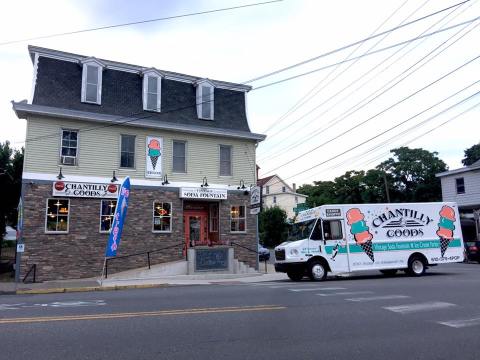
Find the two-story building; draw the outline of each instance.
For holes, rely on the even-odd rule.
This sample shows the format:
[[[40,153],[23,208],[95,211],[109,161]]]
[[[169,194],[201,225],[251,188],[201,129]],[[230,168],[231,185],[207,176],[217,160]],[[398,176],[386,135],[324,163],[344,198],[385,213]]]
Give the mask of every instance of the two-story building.
[[[22,194],[24,209],[23,239],[25,248],[21,263],[22,275],[33,264],[37,264],[37,277],[41,280],[97,276],[101,273],[107,241],[121,181],[128,175],[132,184],[129,207],[118,255],[123,255],[158,249],[165,249],[151,254],[151,262],[156,263],[185,259],[187,248],[202,246],[231,246],[239,244],[246,248],[256,249],[256,219],[248,212],[249,196],[243,184],[256,184],[255,147],[265,136],[251,132],[248,124],[245,103],[249,86],[198,77],[38,47],[28,46],[33,65],[33,85],[31,101],[12,102],[17,118],[26,119],[27,125]],[[116,262],[119,270],[145,266],[145,258],[133,256]],[[235,250],[235,258],[252,266],[256,264],[256,255],[239,246]]]
[[[442,196],[443,201],[449,201],[456,202],[459,208],[464,239],[467,241],[479,238],[480,232],[480,160],[471,165],[461,168],[440,173],[435,175],[441,180]]]
[[[292,219],[296,215],[294,209],[300,205],[305,203],[308,196],[296,192],[296,186],[295,182],[291,187],[282,179],[278,175],[274,175],[257,180],[257,186],[262,187],[262,206],[267,208],[277,206],[285,211],[288,219]]]

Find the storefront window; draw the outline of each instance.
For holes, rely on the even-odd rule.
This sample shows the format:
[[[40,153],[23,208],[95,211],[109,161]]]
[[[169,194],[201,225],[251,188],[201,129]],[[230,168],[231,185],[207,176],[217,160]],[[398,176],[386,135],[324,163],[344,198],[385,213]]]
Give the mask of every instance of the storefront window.
[[[210,207],[210,217],[209,215],[210,221],[210,232],[218,232],[219,226],[218,227],[219,222],[218,215],[218,204],[211,204]]]
[[[109,232],[111,228],[113,221],[117,200],[101,200],[100,226],[100,232]]]
[[[246,230],[245,206],[232,206],[231,209],[230,218],[231,228],[231,232],[245,232]]]
[[[155,201],[153,204],[153,232],[171,232],[171,221],[172,213],[171,211],[172,207],[171,203],[159,202]]]
[[[47,199],[46,220],[46,226],[45,231],[48,232],[67,233],[69,229],[69,199]]]

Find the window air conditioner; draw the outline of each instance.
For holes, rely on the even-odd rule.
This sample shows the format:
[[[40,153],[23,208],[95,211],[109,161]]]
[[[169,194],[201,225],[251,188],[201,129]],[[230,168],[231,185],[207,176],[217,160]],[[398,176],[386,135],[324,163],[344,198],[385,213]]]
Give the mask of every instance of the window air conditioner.
[[[61,156],[61,163],[64,165],[75,165],[76,163],[76,157],[70,156]]]

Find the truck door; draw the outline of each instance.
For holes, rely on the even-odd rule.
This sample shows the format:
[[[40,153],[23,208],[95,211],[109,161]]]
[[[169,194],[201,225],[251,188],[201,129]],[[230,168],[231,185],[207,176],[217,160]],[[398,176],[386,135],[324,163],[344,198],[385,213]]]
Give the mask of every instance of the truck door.
[[[345,237],[344,238],[342,220],[322,220],[322,230],[324,242],[324,247],[326,258],[329,262],[332,272],[340,272],[349,271],[349,265],[348,256]]]

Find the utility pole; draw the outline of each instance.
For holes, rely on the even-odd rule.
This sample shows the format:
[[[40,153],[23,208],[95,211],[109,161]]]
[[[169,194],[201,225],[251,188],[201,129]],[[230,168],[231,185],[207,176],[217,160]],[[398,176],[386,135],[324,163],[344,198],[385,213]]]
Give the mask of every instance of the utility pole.
[[[385,186],[385,190],[388,204],[389,203],[391,202],[390,199],[388,184],[386,176],[386,174],[384,171],[383,174],[384,182]]]

